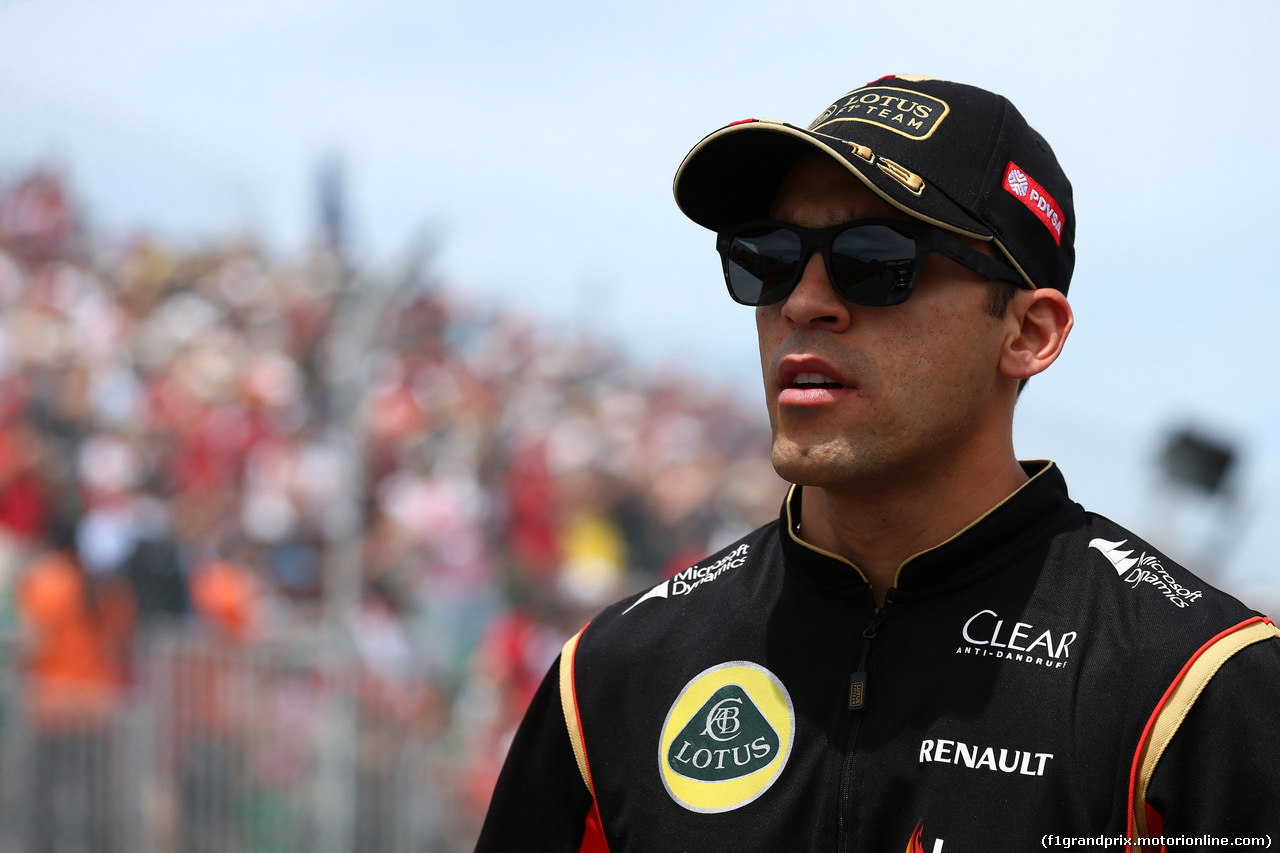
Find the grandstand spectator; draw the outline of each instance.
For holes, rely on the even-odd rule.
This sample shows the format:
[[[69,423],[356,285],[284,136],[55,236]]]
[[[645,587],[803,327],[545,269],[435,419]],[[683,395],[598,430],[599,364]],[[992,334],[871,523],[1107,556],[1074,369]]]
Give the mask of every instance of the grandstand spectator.
[[[112,851],[115,838],[112,778],[121,769],[113,764],[113,744],[118,737],[135,606],[127,584],[117,577],[90,578],[81,564],[69,525],[56,524],[50,538],[55,548],[36,559],[21,576],[19,596],[27,724],[33,728],[34,774],[30,804],[32,849],[38,853],[68,849]]]

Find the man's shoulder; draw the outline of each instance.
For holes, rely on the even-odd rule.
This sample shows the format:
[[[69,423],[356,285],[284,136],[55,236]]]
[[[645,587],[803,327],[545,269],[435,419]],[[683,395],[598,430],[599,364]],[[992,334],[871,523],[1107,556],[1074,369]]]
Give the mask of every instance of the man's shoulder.
[[[1158,597],[1167,602],[1166,609],[1158,612],[1196,611],[1198,603],[1205,602],[1204,610],[1226,609],[1234,611],[1244,607],[1238,600],[1221,590],[1141,535],[1098,513],[1085,512],[1086,524],[1079,532],[1079,543],[1105,576],[1114,575],[1119,588],[1145,590],[1144,595]]]
[[[776,582],[782,559],[775,521],[756,530],[641,592],[629,596],[606,608],[583,629],[581,640],[582,647],[614,655],[625,655],[629,652],[646,654],[693,640],[702,632],[744,627],[744,623],[760,618],[759,601]],[[756,602],[756,607],[742,607],[747,601]]]
[[[1261,615],[1184,565],[1140,535],[1102,515],[1086,511],[1083,525],[1058,538],[1049,561],[1057,566],[1058,581],[1066,590],[1073,587],[1080,606],[1090,609],[1096,618],[1108,621],[1118,637],[1127,639],[1135,651],[1177,646],[1179,655],[1188,643],[1193,650],[1220,633]]]

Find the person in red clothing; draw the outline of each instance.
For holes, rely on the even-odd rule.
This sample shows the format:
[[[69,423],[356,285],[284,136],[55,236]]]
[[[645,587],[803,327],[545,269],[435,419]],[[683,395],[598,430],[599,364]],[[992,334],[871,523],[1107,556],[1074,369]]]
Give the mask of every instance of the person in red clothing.
[[[44,531],[49,509],[49,487],[39,470],[42,453],[42,445],[39,437],[28,421],[19,418],[0,427],[0,529],[20,542],[29,543],[35,541]]]
[[[60,849],[74,837],[84,850],[112,850],[113,803],[109,787],[113,735],[124,703],[130,648],[136,609],[129,585],[119,577],[92,578],[87,575],[71,542],[71,529],[60,525],[53,531],[54,549],[33,560],[19,581],[17,605],[22,627],[22,658],[25,681],[26,719],[34,731],[35,760],[32,847],[38,853]]]

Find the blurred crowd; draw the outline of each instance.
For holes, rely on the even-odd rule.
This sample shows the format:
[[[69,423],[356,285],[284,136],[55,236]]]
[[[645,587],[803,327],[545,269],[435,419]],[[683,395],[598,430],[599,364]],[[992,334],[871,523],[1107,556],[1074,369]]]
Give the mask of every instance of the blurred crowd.
[[[515,724],[564,640],[610,600],[677,572],[775,515],[783,491],[767,460],[767,425],[727,390],[710,389],[697,372],[642,369],[605,343],[478,303],[417,275],[395,285],[354,367],[334,334],[377,288],[328,245],[282,261],[248,238],[191,250],[141,235],[108,241],[90,231],[66,184],[54,172],[36,171],[0,184],[0,590],[12,670],[29,678],[23,699],[37,718],[54,727],[60,716],[124,701],[139,679],[129,666],[139,643],[174,628],[233,646],[256,647],[325,624],[341,623],[362,666],[361,711],[460,740],[469,759],[461,790],[466,807],[482,812]],[[354,418],[333,385],[340,371],[358,370],[362,391]],[[342,598],[343,572],[356,572],[353,600]]]

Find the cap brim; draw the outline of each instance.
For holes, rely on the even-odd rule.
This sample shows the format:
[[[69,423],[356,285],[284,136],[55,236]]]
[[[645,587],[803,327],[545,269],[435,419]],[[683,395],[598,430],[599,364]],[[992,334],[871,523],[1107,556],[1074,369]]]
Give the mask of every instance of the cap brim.
[[[992,231],[969,215],[923,176],[924,184],[917,195],[877,165],[854,154],[851,143],[780,122],[755,120],[729,125],[707,136],[687,154],[676,173],[673,188],[678,207],[693,221],[715,231],[735,223],[768,217],[775,196],[788,172],[800,159],[814,153],[823,153],[837,161],[886,202],[910,216],[963,235],[985,240],[991,239]]]

